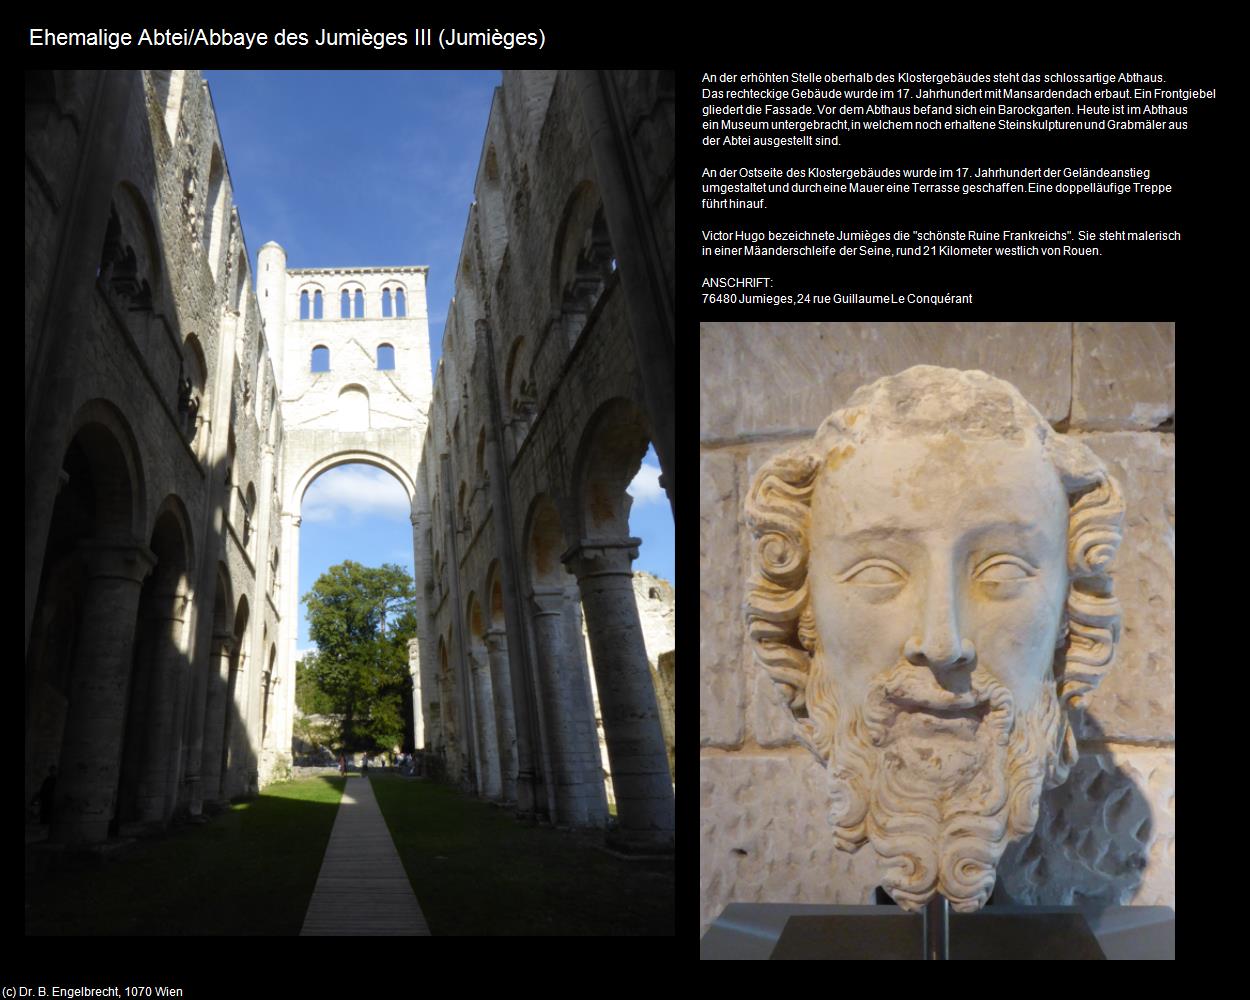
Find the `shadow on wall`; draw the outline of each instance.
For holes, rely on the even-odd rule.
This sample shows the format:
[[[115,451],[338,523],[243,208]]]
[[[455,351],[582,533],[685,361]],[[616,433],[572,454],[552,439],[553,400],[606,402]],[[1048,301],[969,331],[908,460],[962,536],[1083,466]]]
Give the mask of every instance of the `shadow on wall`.
[[[1157,822],[1154,811],[1161,796],[1172,801],[1170,775],[1160,774],[1161,768],[1140,767],[1134,754],[1118,759],[1111,746],[1082,746],[1080,758],[1064,784],[1042,794],[1038,823],[1033,834],[1009,847],[999,864],[999,885],[1012,901],[1032,905],[1075,905],[1089,910],[1134,903],[1153,904],[1154,898],[1137,899],[1148,867],[1170,882],[1173,835]],[[1104,734],[1095,721],[1087,717],[1084,721],[1085,740],[1100,741]]]

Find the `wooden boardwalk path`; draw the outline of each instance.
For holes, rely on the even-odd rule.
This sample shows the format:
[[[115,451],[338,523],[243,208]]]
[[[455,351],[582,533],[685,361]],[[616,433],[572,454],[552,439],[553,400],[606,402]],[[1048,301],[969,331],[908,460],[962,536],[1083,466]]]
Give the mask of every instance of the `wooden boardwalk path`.
[[[391,838],[368,778],[347,781],[317,881],[300,936],[428,936],[430,931]]]

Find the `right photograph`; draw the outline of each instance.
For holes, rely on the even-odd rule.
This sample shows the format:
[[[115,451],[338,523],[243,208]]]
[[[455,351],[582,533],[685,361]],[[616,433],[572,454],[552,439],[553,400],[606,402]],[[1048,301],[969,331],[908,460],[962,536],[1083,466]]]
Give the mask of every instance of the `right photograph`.
[[[732,906],[728,921],[775,935],[806,904],[891,907],[892,912],[973,914],[988,906],[1079,907],[1087,916],[1124,907],[1174,907],[1174,323],[859,323],[706,323],[701,326],[700,474],[700,936]],[[1109,922],[1089,919],[1104,949]],[[782,941],[799,952],[789,926]]]

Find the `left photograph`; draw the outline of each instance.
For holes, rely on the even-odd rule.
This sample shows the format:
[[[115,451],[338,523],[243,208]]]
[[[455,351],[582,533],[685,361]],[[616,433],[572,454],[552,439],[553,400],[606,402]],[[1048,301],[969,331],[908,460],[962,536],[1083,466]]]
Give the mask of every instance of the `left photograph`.
[[[28,71],[25,98],[25,933],[301,935],[674,934],[674,122],[672,74],[649,71],[266,72]]]

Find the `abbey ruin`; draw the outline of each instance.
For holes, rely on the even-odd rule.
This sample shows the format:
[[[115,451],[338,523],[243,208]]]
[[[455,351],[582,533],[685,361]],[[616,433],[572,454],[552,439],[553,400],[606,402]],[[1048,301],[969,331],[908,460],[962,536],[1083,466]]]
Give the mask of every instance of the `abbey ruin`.
[[[672,625],[672,592],[632,572],[639,542],[629,534],[629,486],[650,443],[657,451],[668,501],[674,503],[674,250],[672,74],[653,72],[506,72],[493,100],[436,373],[430,375],[425,266],[289,268],[281,244],[264,243],[252,268],[208,87],[196,71],[29,72],[25,103],[26,798],[54,765],[60,771],[48,835],[52,844],[91,845],[194,816],[288,774],[291,764],[301,499],[326,469],[358,461],[390,471],[410,500],[420,627],[413,654],[417,744],[445,759],[449,778],[532,817],[569,826],[607,827],[608,812],[592,688],[596,691],[618,814],[611,840],[627,851],[672,848],[672,650],[649,649],[638,605]]]

